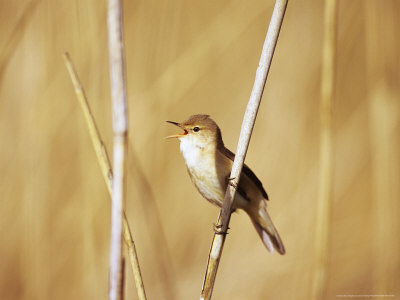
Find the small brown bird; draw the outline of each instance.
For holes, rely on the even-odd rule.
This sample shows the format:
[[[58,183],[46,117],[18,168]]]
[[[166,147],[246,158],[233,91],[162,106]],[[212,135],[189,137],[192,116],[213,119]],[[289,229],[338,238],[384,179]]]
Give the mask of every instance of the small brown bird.
[[[180,141],[180,149],[184,157],[188,172],[192,181],[202,196],[213,204],[221,207],[223,202],[235,155],[228,149],[224,145],[222,138],[221,131],[217,124],[207,115],[200,114],[191,116],[185,121],[181,123],[166,121],[181,128],[185,132],[170,136],[166,138],[178,138]],[[233,210],[238,209],[242,209],[248,214],[264,244],[269,251],[273,252],[274,247],[281,255],[285,254],[285,249],[281,239],[266,209],[266,201],[269,198],[260,181],[248,166],[244,165],[242,171],[235,198],[233,204]]]

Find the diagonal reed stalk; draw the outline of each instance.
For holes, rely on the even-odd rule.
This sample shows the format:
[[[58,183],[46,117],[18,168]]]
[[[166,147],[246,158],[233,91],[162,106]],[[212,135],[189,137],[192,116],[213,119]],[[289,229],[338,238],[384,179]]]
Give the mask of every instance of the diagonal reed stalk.
[[[230,178],[232,178],[231,184],[228,185],[223,204],[217,223],[218,232],[215,232],[209,254],[207,266],[200,299],[211,299],[213,289],[220,259],[222,254],[223,247],[227,232],[231,214],[233,201],[239,181],[242,168],[245,158],[250,140],[255,121],[273,56],[286,9],[288,0],[277,0],[274,8],[258,66],[252,92],[247,106],[242,125],[239,140]]]
[[[83,87],[76,72],[68,53],[64,53],[63,58],[65,63],[73,84],[76,95],[84,116],[92,143],[94,149],[108,190],[111,197],[112,193],[112,188],[113,174],[108,154],[101,137],[92,113]],[[123,235],[132,269],[138,294],[140,300],[145,300],[146,296],[138,259],[136,250],[127,218],[124,212],[123,217]]]
[[[336,0],[325,0],[324,33],[322,53],[322,69],[320,111],[320,166],[318,199],[316,216],[315,249],[315,254],[314,271],[312,283],[312,299],[324,299],[327,279],[328,251],[329,245],[330,223],[331,198],[332,182],[332,139],[331,112],[334,93],[335,61],[336,24],[337,6]]]

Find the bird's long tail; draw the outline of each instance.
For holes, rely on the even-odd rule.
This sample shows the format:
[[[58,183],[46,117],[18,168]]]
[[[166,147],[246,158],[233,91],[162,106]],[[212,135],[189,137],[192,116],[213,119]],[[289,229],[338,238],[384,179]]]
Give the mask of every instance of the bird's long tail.
[[[269,252],[273,252],[274,248],[282,255],[285,254],[285,248],[277,230],[276,229],[269,215],[268,214],[264,203],[261,204],[258,209],[258,211],[247,212],[249,215],[254,225],[256,230]]]

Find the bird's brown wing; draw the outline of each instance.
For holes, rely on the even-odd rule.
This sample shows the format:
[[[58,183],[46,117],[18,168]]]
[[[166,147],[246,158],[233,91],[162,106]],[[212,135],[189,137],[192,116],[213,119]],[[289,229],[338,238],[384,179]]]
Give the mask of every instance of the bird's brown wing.
[[[266,200],[269,200],[268,196],[261,182],[250,168],[245,164],[244,163],[242,170],[243,173],[245,174],[254,182],[261,192],[263,196]],[[235,154],[225,147],[223,147],[223,154],[227,156],[230,160],[234,161],[235,155]],[[238,192],[240,193],[239,189]]]

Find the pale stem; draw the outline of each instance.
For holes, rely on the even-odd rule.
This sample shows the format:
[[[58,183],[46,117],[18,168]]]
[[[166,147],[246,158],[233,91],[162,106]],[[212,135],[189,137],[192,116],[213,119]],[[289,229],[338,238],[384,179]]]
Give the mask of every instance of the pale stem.
[[[212,292],[221,255],[230,219],[233,201],[248,147],[261,99],[272,60],[273,55],[277,42],[287,5],[288,0],[277,0],[274,8],[257,70],[255,80],[249,101],[246,110],[242,124],[239,140],[230,178],[232,178],[231,182],[228,186],[218,222],[219,230],[222,233],[215,233],[213,239],[208,259],[207,267],[201,294],[201,299],[211,299]]]
[[[122,253],[122,223],[123,209],[125,200],[126,182],[126,164],[128,125],[125,79],[124,50],[122,30],[122,4],[120,0],[108,0],[108,37],[109,53],[110,75],[110,83],[112,106],[112,117],[114,138],[113,155],[114,176],[113,181],[112,195],[111,218],[110,260],[109,267],[110,271],[109,278],[109,300],[120,300],[123,294]]]

